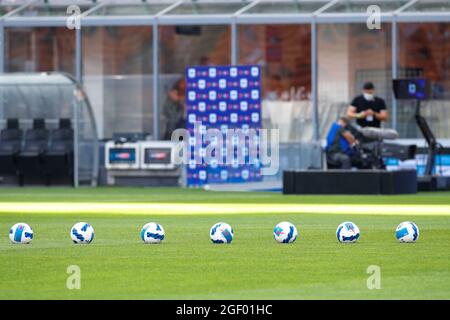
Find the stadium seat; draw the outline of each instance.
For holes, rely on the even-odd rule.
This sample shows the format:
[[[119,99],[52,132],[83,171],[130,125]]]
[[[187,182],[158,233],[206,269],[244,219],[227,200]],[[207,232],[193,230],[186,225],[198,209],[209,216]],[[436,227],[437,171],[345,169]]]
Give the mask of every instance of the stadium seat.
[[[45,155],[44,168],[45,166],[45,173],[47,177],[47,184],[50,184],[51,179],[58,176],[61,177],[72,177],[73,169],[73,145],[74,133],[72,128],[70,119],[60,119],[59,124],[59,128],[52,130],[50,134],[50,141],[48,149]]]
[[[44,176],[43,159],[48,147],[48,142],[49,132],[45,127],[45,123],[44,119],[34,119],[33,124],[33,128],[26,131],[23,146],[18,157],[18,166],[20,178],[20,184],[23,185],[25,177],[30,176],[36,177],[37,176]]]
[[[1,131],[0,136],[0,174],[6,174],[17,175],[17,157],[21,148],[23,133],[19,126],[18,119],[7,119],[7,127]]]

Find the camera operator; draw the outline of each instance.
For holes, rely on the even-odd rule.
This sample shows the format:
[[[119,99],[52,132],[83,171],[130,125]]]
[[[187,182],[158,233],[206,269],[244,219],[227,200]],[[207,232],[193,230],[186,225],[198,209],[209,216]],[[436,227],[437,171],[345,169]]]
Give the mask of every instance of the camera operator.
[[[350,130],[349,124],[349,120],[345,117],[341,117],[335,122],[334,122],[329,131],[327,137],[327,142],[326,151],[327,163],[332,164],[336,167],[343,169],[351,169],[354,156],[353,148],[358,142]]]
[[[373,127],[380,128],[381,122],[388,120],[388,113],[386,109],[385,101],[381,98],[375,96],[375,88],[372,82],[366,82],[363,86],[363,94],[354,98],[351,104],[347,110],[347,117],[350,119],[356,119],[357,124],[362,127]]]

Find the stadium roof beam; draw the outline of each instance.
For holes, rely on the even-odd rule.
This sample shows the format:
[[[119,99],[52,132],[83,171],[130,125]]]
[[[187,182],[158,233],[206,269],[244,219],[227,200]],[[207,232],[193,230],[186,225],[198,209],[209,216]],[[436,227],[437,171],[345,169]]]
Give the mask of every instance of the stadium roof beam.
[[[338,2],[341,0],[333,0],[331,1],[330,1],[326,4],[314,12],[313,15],[316,16],[321,13],[328,9],[329,8],[333,6]]]
[[[158,24],[163,25],[173,25],[177,24],[186,25],[196,25],[200,24],[204,25],[225,24],[232,24],[234,15],[238,11],[252,3],[247,1],[217,1],[213,2],[207,1],[194,1],[182,0],[175,6],[167,10],[162,14],[158,16]],[[217,5],[217,9],[213,7]]]
[[[317,23],[325,24],[326,23],[366,23],[368,18],[367,10],[370,5],[378,5],[381,11],[380,13],[381,22],[391,22],[393,19],[393,11],[399,8],[396,6],[393,8],[389,6],[395,5],[395,1],[387,2],[384,0],[336,0],[331,2],[326,6],[318,10],[315,14],[315,19]],[[406,3],[409,0],[399,0]],[[386,4],[390,5],[386,8]]]
[[[295,0],[287,1],[279,1],[257,0],[235,13],[236,22],[239,24],[283,24],[312,23],[313,14],[316,9],[326,5],[327,1],[323,0],[316,1],[306,0],[299,1]]]
[[[442,12],[443,13],[424,14],[426,13],[402,13],[398,14],[396,18],[397,22],[408,23],[431,22],[429,23],[436,22],[434,23],[450,22],[450,12],[446,13]]]
[[[100,3],[96,6],[95,6],[81,14],[81,18],[87,17],[88,16],[92,13],[95,12],[101,8],[107,5],[107,3],[106,2],[102,2]]]
[[[410,1],[395,11],[394,14],[396,14],[396,15],[400,13],[408,8],[418,1],[419,0],[410,0]]]
[[[195,1],[179,0],[181,1],[145,2],[137,1],[132,5],[135,9],[121,15],[121,10],[111,11],[112,15],[104,14],[99,14],[101,10],[116,8],[130,8],[130,4],[117,4],[109,2],[102,2],[92,6],[92,2],[81,1],[80,5],[88,8],[81,16],[81,22],[83,26],[106,25],[116,26],[125,25],[154,25],[157,18],[157,24],[164,25],[192,25],[199,24],[203,25],[232,24],[283,24],[312,23],[313,19],[317,24],[330,23],[366,23],[368,14],[362,9],[364,5],[371,4],[379,5],[382,9],[381,22],[392,22],[394,18],[398,22],[450,22],[450,8],[448,3],[443,0],[398,0],[398,8],[389,1],[383,0],[336,0],[328,1],[324,0],[272,1],[265,0],[243,1]],[[41,8],[51,9],[53,5],[49,4],[44,5],[36,0],[31,0],[1,17],[4,27],[60,27],[66,25],[67,17],[59,2],[55,7],[60,9],[45,15],[39,16]],[[37,14],[33,16],[27,16],[26,11],[36,5]],[[141,14],[142,8],[159,8],[147,14]]]
[[[4,26],[7,27],[55,27],[66,26],[67,20],[68,15],[64,15],[60,16],[59,15],[51,16],[46,15],[40,16],[31,16],[23,15],[21,14],[34,5],[42,5],[42,3],[35,0],[31,0],[8,14],[4,18]],[[45,4],[45,8],[53,8],[52,4]],[[88,6],[88,1],[83,4]],[[61,8],[61,5],[57,6]]]
[[[159,12],[156,15],[156,17],[159,17],[165,14],[181,4],[184,0],[180,0],[176,1],[172,4]]]
[[[216,25],[231,24],[233,19],[232,15],[216,14],[209,14],[207,15],[196,16],[192,15],[170,15],[172,16],[164,15],[158,17],[158,25]]]
[[[15,15],[15,14],[23,9],[29,5],[36,1],[37,0],[30,0],[23,4],[18,6],[14,9],[7,13],[1,17],[0,18],[3,19],[4,19],[10,16]]]

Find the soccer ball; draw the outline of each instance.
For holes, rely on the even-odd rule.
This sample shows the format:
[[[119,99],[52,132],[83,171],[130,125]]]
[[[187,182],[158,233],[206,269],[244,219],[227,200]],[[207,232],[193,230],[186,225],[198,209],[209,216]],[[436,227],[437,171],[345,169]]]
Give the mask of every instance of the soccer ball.
[[[144,243],[150,243],[154,244],[159,243],[164,239],[165,235],[165,234],[164,230],[162,226],[156,223],[152,222],[151,222],[144,225],[141,230],[141,238]]]
[[[93,227],[89,224],[85,222],[77,222],[71,229],[70,235],[74,243],[79,244],[89,244],[93,241],[94,237],[94,231]]]
[[[396,229],[396,238],[401,242],[409,243],[418,241],[419,235],[419,229],[416,224],[412,222],[407,221],[399,224]]]
[[[213,243],[219,244],[222,243],[229,243],[233,240],[234,232],[232,228],[229,224],[221,222],[219,222],[212,226],[210,230],[210,237]]]
[[[26,244],[31,242],[33,238],[33,231],[31,227],[28,224],[24,223],[17,223],[11,227],[9,233],[9,237],[12,243],[22,244]]]
[[[342,222],[338,227],[336,233],[337,239],[342,243],[346,243],[355,242],[359,239],[360,235],[360,231],[357,225],[351,222]]]
[[[277,242],[282,243],[290,243],[294,242],[297,238],[298,234],[297,228],[292,223],[288,222],[280,222],[280,223],[276,225],[273,232],[274,238]]]

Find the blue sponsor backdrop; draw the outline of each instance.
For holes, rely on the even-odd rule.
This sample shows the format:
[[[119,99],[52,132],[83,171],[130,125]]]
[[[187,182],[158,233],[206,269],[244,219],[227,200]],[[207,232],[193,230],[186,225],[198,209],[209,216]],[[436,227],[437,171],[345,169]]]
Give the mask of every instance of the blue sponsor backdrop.
[[[203,161],[198,161],[199,157],[204,155],[206,146],[211,142],[201,138],[206,129],[219,129],[223,134],[224,149],[226,148],[225,133],[227,129],[242,129],[244,133],[248,129],[261,129],[261,76],[260,67],[255,65],[248,66],[199,66],[186,68],[186,91],[187,125],[190,135],[189,143],[191,150],[191,157],[187,172],[187,184],[191,186],[212,183],[230,183],[256,181],[261,181],[259,158],[251,159],[248,155],[244,164],[211,163],[207,164]],[[235,155],[238,147],[243,148],[244,154],[248,154],[248,145],[235,147]]]

